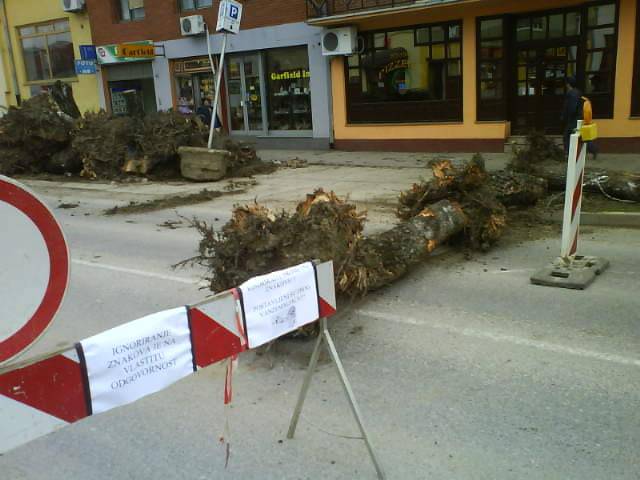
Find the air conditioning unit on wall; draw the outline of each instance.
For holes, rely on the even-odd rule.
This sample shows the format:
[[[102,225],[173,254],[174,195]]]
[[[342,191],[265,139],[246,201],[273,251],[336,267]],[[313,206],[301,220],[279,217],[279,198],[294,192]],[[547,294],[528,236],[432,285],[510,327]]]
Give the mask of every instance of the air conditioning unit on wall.
[[[84,10],[85,6],[85,0],[62,0],[62,7],[65,12],[79,12]]]
[[[206,29],[204,19],[202,15],[191,15],[193,16],[183,17],[180,20],[181,32],[183,36],[188,36],[199,35],[205,33]]]
[[[351,55],[357,50],[357,29],[353,26],[344,27],[329,29],[325,30],[322,35],[322,54],[325,56]]]

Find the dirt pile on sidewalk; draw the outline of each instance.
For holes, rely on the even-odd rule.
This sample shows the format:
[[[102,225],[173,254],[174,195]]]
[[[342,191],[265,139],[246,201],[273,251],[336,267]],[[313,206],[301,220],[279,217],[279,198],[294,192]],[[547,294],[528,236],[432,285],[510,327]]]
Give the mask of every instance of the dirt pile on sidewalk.
[[[192,117],[186,117],[174,112],[159,112],[148,115],[141,119],[135,119],[131,117],[115,117],[103,112],[87,114],[77,122],[73,132],[72,149],[81,158],[83,167],[81,175],[90,178],[117,178],[127,173],[144,175],[152,173],[160,166],[167,167],[177,173],[178,155],[178,148],[183,145],[194,146],[205,146],[206,129]]]
[[[278,169],[278,165],[272,162],[264,162],[258,156],[254,145],[248,142],[240,141],[224,136],[217,136],[214,140],[213,148],[218,149],[227,150],[230,154],[228,157],[228,176],[235,177],[250,177],[254,175],[272,173]]]
[[[183,116],[176,112],[160,112],[135,117],[110,115],[103,111],[96,113],[89,112],[81,116],[69,89],[59,82],[50,94],[41,94],[26,101],[19,107],[11,107],[9,111],[0,121],[0,174],[34,174],[43,172],[57,174],[79,174],[89,179],[117,180],[129,175],[141,175],[153,178],[180,178],[178,147],[206,147],[209,130],[196,116]],[[270,173],[277,168],[274,164],[261,162],[252,145],[220,136],[216,138],[216,147],[231,151],[230,176],[248,176],[259,173]]]
[[[0,120],[0,173],[6,174],[25,173],[37,173],[45,170],[52,157],[65,149],[69,145],[73,119],[64,114],[60,113],[58,107],[49,95],[39,95],[24,102],[21,107],[10,107],[8,112]]]
[[[563,149],[551,138],[539,131],[531,131],[526,137],[526,141],[524,146],[515,146],[512,153],[512,158],[509,164],[509,169],[520,172],[531,173],[535,172],[536,166],[547,162],[564,163],[566,160]]]

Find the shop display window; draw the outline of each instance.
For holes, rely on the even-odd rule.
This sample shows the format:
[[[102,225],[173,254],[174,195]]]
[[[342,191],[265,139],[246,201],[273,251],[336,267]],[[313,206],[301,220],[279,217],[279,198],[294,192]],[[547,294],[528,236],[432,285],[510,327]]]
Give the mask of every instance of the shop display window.
[[[270,50],[266,52],[266,76],[268,91],[269,130],[312,130],[312,120],[309,61],[307,47],[295,47]]]
[[[358,41],[362,47],[360,53],[347,58],[344,63],[347,70],[347,100],[349,123],[371,123],[375,122],[396,123],[439,121],[462,121],[462,22],[450,22],[445,24],[426,25],[382,32],[362,32]]]
[[[186,115],[194,113],[196,109],[193,78],[190,76],[181,76],[177,77],[177,103],[176,108],[178,112]]]
[[[484,121],[503,120],[506,116],[506,84],[507,60],[505,35],[506,29],[504,16],[494,18],[478,18],[477,23],[477,58],[478,62],[477,77],[477,118]]]
[[[175,106],[177,111],[183,114],[187,115],[196,113],[200,107],[204,106],[207,100],[212,105],[215,91],[215,84],[208,57],[198,57],[178,61],[174,63],[174,73],[176,102]]]

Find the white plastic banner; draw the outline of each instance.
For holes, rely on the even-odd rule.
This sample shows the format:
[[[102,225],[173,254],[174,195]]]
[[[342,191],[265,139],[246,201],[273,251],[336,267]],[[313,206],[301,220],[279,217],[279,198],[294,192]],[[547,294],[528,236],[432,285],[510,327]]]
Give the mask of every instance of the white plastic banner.
[[[319,319],[319,307],[315,271],[311,262],[262,276],[256,277],[244,283],[241,287],[249,348],[255,348]]]
[[[105,412],[113,408],[133,402],[143,397],[161,390],[194,372],[192,349],[187,311],[186,306],[150,315],[104,332],[81,342],[86,364],[92,409],[94,414]]]

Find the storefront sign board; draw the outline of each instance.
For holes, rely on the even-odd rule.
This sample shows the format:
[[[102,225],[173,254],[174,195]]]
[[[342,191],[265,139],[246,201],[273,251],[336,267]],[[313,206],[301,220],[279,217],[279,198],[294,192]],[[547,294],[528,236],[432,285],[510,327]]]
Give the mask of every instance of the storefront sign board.
[[[285,80],[302,79],[306,79],[311,77],[310,71],[305,69],[295,69],[297,70],[292,70],[280,72],[273,72],[270,76],[271,80]]]
[[[121,44],[117,46],[117,52],[118,56],[122,57],[131,58],[155,58],[155,47],[152,45],[137,45]]]
[[[97,57],[99,64],[112,64],[132,62],[148,60],[154,56],[147,56],[143,57],[139,56],[126,56],[131,53],[135,55],[138,50],[146,50],[146,53],[149,53],[150,49],[154,49],[153,41],[148,41],[143,41],[117,45],[106,45],[96,47]],[[123,52],[121,47],[126,47]]]

